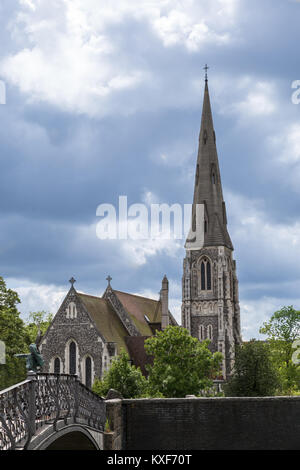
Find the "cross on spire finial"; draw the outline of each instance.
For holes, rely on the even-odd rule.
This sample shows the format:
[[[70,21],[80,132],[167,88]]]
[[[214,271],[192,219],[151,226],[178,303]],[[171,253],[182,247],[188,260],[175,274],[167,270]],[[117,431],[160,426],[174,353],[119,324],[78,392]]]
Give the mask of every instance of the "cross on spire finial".
[[[72,287],[74,287],[74,284],[76,281],[73,276],[69,281],[70,282]]]
[[[206,63],[204,68],[203,68],[205,71],[205,81],[209,80],[208,79],[207,72],[209,68],[207,64]]]
[[[108,286],[112,285],[110,283],[112,279],[112,278],[109,274],[108,277],[106,279],[108,282]]]

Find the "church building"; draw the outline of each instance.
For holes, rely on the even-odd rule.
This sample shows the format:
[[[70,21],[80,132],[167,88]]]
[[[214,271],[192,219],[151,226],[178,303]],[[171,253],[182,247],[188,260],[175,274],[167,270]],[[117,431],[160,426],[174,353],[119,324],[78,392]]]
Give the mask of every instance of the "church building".
[[[227,220],[225,203],[223,197],[221,180],[207,79],[206,75],[198,154],[196,168],[191,227],[185,246],[186,254],[183,265],[182,292],[182,326],[188,329],[191,335],[202,341],[209,338],[212,352],[220,351],[224,358],[222,366],[222,379],[226,380],[230,376],[234,364],[235,348],[241,342],[238,282],[232,244],[227,228]],[[110,275],[108,285],[102,297],[94,296],[78,292],[74,287],[75,279],[70,279],[71,287],[45,335],[42,340],[40,346],[45,362],[44,372],[77,374],[82,382],[90,387],[96,377],[102,378],[104,372],[110,367],[112,359],[124,349],[128,353],[133,364],[140,367],[145,374],[145,365],[149,360],[144,349],[144,340],[170,325],[178,325],[168,308],[168,279],[164,276],[158,301],[112,289]]]
[[[128,353],[132,363],[141,368],[142,372],[146,373],[145,364],[150,361],[144,350],[144,341],[158,330],[164,329],[169,325],[177,325],[176,321],[169,311],[168,306],[168,279],[163,277],[159,301],[115,290],[111,285],[112,277],[108,276],[108,285],[102,297],[94,296],[78,292],[74,287],[75,279],[70,279],[71,287],[47,331],[43,337],[39,346],[45,362],[43,372],[56,373],[77,374],[81,382],[91,388],[96,377],[102,378],[104,371],[108,370],[114,357],[120,353],[122,349]]]
[[[233,246],[227,228],[227,220],[225,203],[223,198],[221,178],[216,145],[216,135],[214,129],[207,78],[206,74],[203,106],[195,180],[192,213],[192,226],[185,245],[186,255],[183,265],[182,292],[182,325],[189,330],[190,334],[201,341],[206,339],[210,339],[210,348],[213,352],[220,351],[224,357],[222,369],[222,377],[225,381],[230,374],[234,363],[235,351],[235,346],[241,343],[239,298],[238,289],[238,281],[236,271],[236,263],[233,257]],[[202,212],[197,209],[202,204]]]

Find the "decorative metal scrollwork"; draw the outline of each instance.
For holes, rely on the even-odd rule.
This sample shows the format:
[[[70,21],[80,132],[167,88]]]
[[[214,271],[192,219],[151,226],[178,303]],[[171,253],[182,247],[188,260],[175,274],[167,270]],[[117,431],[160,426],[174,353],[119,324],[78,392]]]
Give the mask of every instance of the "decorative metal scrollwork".
[[[64,420],[66,424],[68,419],[84,424],[98,431],[104,431],[106,416],[105,401],[78,381],[77,377],[65,374],[37,374],[30,379],[0,392],[0,450],[13,450],[17,448],[26,449],[39,428],[46,426],[53,426],[53,430],[56,431],[56,423],[60,420]]]

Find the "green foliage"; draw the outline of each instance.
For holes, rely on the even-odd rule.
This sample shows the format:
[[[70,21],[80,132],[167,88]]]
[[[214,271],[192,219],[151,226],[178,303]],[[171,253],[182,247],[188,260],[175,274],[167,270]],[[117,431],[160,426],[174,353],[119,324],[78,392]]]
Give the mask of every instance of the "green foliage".
[[[151,396],[158,394],[165,397],[184,397],[189,394],[199,395],[204,390],[209,388],[213,385],[212,378],[219,373],[222,356],[220,353],[212,354],[208,348],[208,341],[201,342],[197,339],[190,336],[188,330],[178,326],[170,326],[163,331],[157,332],[155,336],[148,338],[145,342],[145,351],[154,358],[153,366],[148,366],[149,375],[148,380],[148,390]]]
[[[0,365],[0,389],[6,388],[25,379],[26,375],[25,361],[15,358],[13,354],[27,352],[25,337],[25,326],[20,316],[17,306],[20,301],[17,293],[12,290],[7,288],[4,279],[0,276],[0,339],[5,343],[6,349],[6,365]]]
[[[120,392],[124,398],[137,398],[146,393],[147,386],[147,382],[140,369],[130,364],[130,360],[128,354],[123,350],[113,361],[109,370],[104,373],[102,380],[96,379],[93,385],[93,391],[101,396],[105,396],[110,389],[114,389]]]
[[[250,342],[237,347],[236,351],[235,366],[233,375],[228,384],[224,387],[226,396],[246,396],[250,397],[257,396],[270,396],[274,395],[279,386],[279,378],[275,367],[272,361],[269,345],[259,341],[251,340]]]
[[[279,391],[285,394],[291,394],[295,391],[300,390],[300,367],[293,363],[292,356],[294,351],[293,344],[295,340],[300,338],[300,311],[296,311],[291,305],[287,307],[284,307],[274,313],[268,322],[265,322],[260,329],[260,333],[267,335],[270,347],[272,360],[279,373],[281,385]]]
[[[111,432],[110,423],[109,424],[109,420],[107,417],[105,424],[105,432]]]
[[[51,323],[53,318],[53,314],[43,311],[38,311],[36,312],[30,312],[26,322],[27,323],[25,327],[26,333],[26,343],[29,345],[35,342],[40,330],[42,337],[46,332]]]

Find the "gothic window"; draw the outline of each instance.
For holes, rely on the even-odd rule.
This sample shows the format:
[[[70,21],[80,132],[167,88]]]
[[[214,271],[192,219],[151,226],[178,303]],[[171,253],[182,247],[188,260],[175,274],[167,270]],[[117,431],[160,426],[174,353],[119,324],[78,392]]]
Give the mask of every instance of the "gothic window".
[[[76,373],[77,368],[76,365],[76,345],[74,341],[72,341],[69,346],[69,372],[71,375],[75,375]]]
[[[66,317],[72,319],[73,319],[77,317],[77,313],[76,304],[74,302],[70,302],[67,308],[66,309]]]
[[[91,388],[92,386],[92,361],[90,357],[88,355],[85,360],[85,383],[88,388]]]
[[[207,140],[208,137],[207,132],[208,131],[204,130],[203,139],[204,144],[206,144]]]
[[[59,358],[55,358],[54,363],[54,374],[60,374],[60,360]]]
[[[198,185],[199,177],[199,164],[197,164],[196,171],[196,185]]]
[[[207,222],[205,219],[204,224],[204,232],[207,233]]]
[[[205,257],[201,262],[200,271],[200,282],[201,290],[211,290],[212,288],[211,269],[211,264],[209,260]]]
[[[204,260],[201,264],[201,290],[205,290],[206,285],[205,278],[205,265]]]
[[[216,180],[214,171],[212,174],[212,183],[215,184]]]
[[[200,325],[199,328],[199,340],[201,341],[205,339],[205,330],[203,325]]]
[[[212,325],[208,325],[207,330],[207,337],[210,341],[211,340],[213,339],[213,329]]]
[[[211,265],[209,261],[206,263],[206,267],[207,283],[207,290],[211,290]]]

